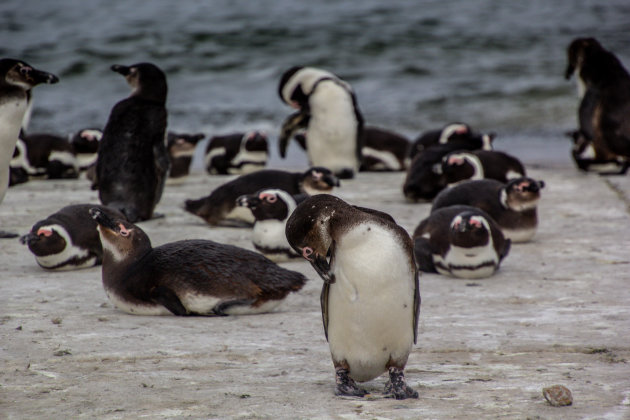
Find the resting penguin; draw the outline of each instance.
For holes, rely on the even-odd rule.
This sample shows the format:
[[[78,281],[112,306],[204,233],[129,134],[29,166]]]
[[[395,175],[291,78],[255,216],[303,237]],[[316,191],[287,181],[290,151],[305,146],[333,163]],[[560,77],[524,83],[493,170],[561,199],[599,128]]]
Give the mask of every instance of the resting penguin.
[[[364,142],[362,150],[362,156],[361,171],[404,171],[410,162],[408,156],[410,144],[409,140],[400,134],[390,131],[375,127],[365,127],[364,132]]]
[[[70,143],[72,146],[78,162],[79,170],[82,171],[86,171],[91,166],[95,165],[97,158],[98,147],[103,135],[102,131],[98,129],[87,128],[70,135]]]
[[[441,208],[456,205],[467,205],[480,208],[491,216],[501,228],[503,235],[513,242],[528,242],[534,235],[538,226],[537,205],[540,198],[540,191],[545,185],[543,181],[539,181],[526,177],[513,179],[506,183],[490,179],[466,181],[444,190],[434,199],[431,212]]]
[[[443,158],[442,165],[442,169],[446,182],[449,186],[466,180],[489,179],[495,179],[503,182],[507,182],[511,179],[525,176],[525,169],[522,163],[516,158],[506,153],[497,151],[473,150],[475,151],[459,151],[451,152]]]
[[[287,238],[292,247],[311,263],[324,282],[321,298],[324,327],[336,373],[336,394],[362,397],[367,393],[354,383],[368,381],[388,371],[390,379],[384,391],[397,399],[418,398],[418,393],[405,384],[403,370],[416,338],[420,301],[418,273],[414,260],[412,241],[406,231],[381,212],[363,211],[333,196],[324,194],[308,198],[297,207],[287,222],[286,231]]]
[[[97,160],[96,173],[100,199],[103,204],[119,210],[132,222],[150,219],[162,194],[169,167],[169,161],[165,143],[167,118],[166,102],[167,88],[166,76],[158,67],[150,63],[140,63],[131,66],[115,65],[110,69],[124,76],[132,89],[131,95],[114,106],[104,129]]]
[[[72,270],[90,267],[101,264],[102,260],[102,248],[98,233],[96,229],[97,225],[89,213],[89,209],[96,208],[112,217],[124,219],[122,213],[104,206],[89,204],[80,204],[65,206],[57,212],[34,224],[30,232],[19,239],[22,243],[28,245],[29,250],[34,254],[36,261],[42,268],[54,270]]]
[[[190,171],[190,166],[192,162],[197,143],[203,139],[205,135],[200,133],[196,134],[191,134],[168,132],[167,135],[167,148],[170,164],[170,170],[169,177],[172,179],[182,179],[189,175]]]
[[[79,165],[73,148],[67,138],[49,134],[38,133],[36,134],[22,134],[16,144],[16,152],[13,157],[10,164],[12,168],[22,168],[28,173],[30,177],[43,177],[47,179],[67,179],[78,178],[79,174]]]
[[[565,133],[568,137],[572,138],[573,144],[571,153],[576,166],[583,171],[589,171],[596,172],[602,175],[624,175],[630,166],[630,158],[615,154],[606,148],[595,148],[593,140],[586,135],[582,130],[579,129]]]
[[[303,173],[296,173],[279,170],[262,170],[241,176],[218,187],[208,196],[195,200],[186,200],[185,205],[185,210],[202,218],[211,225],[237,226],[235,227],[250,226],[256,220],[249,209],[237,206],[236,200],[242,195],[251,194],[262,189],[273,188],[283,190],[292,195],[303,194],[311,195],[330,192],[339,185],[339,181],[328,168],[314,167]]]
[[[58,78],[54,75],[34,68],[22,61],[3,57],[0,61],[0,203],[1,203],[8,187],[10,174],[10,164],[23,122],[28,105],[28,99],[30,95],[30,90],[35,86],[42,83],[52,84],[58,82]],[[11,238],[19,235],[0,230],[0,238]]]
[[[580,122],[580,129],[585,136],[593,141],[593,146],[596,151],[609,149],[613,153],[626,157],[630,157],[630,94],[630,75],[616,56],[604,48],[595,38],[577,38],[572,41],[568,48],[568,62],[564,77],[568,79],[577,72],[578,92],[581,101],[578,115]]]
[[[491,276],[498,269],[501,262],[508,253],[511,241],[504,237],[498,224],[484,211],[470,206],[455,205],[438,209],[433,212],[418,225],[413,234],[415,255],[418,266],[421,271],[437,273],[460,278],[483,278]]]
[[[102,281],[107,296],[118,309],[131,314],[142,315],[205,315],[209,316],[255,314],[272,311],[290,292],[299,291],[307,280],[302,274],[284,269],[258,253],[233,246],[206,240],[186,240],[169,243],[153,248],[149,238],[139,227],[121,219],[114,219],[95,207],[90,212],[98,224],[98,229],[103,247]]]
[[[361,162],[361,153],[363,138],[363,118],[359,110],[354,92],[348,83],[329,72],[317,68],[296,66],[289,69],[282,75],[278,90],[280,98],[287,104],[299,110],[298,112],[289,116],[283,125],[279,139],[280,155],[285,158],[287,143],[299,129],[305,129],[306,147],[310,165],[328,167],[340,178],[352,178],[359,169]]]
[[[252,235],[252,239],[255,249],[273,261],[277,262],[300,257],[287,242],[285,231],[286,222],[297,205],[296,198],[285,191],[278,189],[264,189],[252,194],[240,196],[237,200],[237,206],[246,207],[250,209],[255,219]],[[307,195],[297,196],[303,200]]]
[[[430,130],[425,132],[413,142],[409,150],[409,158],[412,159],[419,153],[421,153],[430,147],[437,145],[451,143],[461,143],[465,145],[462,149],[471,150],[479,149],[486,150],[492,150],[492,143],[495,137],[495,133],[483,134],[475,132],[468,124],[460,123],[451,123],[438,130]]]
[[[213,136],[209,141],[205,153],[205,163],[206,171],[210,174],[246,174],[258,170],[263,169],[266,164],[268,157],[268,144],[267,137],[264,133],[257,131],[251,131],[246,133],[237,133],[229,135],[217,136]]]

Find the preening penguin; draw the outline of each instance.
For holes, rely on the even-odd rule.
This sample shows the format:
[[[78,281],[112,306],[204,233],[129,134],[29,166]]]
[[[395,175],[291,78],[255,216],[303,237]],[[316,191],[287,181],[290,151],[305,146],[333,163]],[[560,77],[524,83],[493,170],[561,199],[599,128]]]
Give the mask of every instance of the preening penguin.
[[[206,240],[186,240],[169,243],[153,248],[147,235],[137,226],[121,219],[112,218],[95,207],[89,211],[98,224],[98,229],[103,247],[102,281],[107,295],[117,308],[128,313],[140,315],[205,315],[209,316],[226,315],[255,314],[272,311],[290,292],[301,290],[307,279],[301,274],[282,268],[258,253],[237,247]]]
[[[282,75],[278,90],[280,98],[287,104],[300,110],[287,118],[283,125],[279,139],[280,155],[284,158],[288,142],[298,130],[305,129],[306,148],[311,165],[328,167],[340,178],[352,178],[360,168],[363,131],[363,118],[358,108],[355,95],[350,85],[330,72],[315,68],[297,66],[289,69]]]
[[[355,207],[334,196],[324,194],[308,198],[297,207],[287,222],[286,233],[288,241],[295,250],[308,260],[324,281],[321,299],[324,329],[329,344],[336,373],[336,395],[364,396],[366,391],[358,387],[354,381],[364,382],[388,372],[390,377],[384,391],[398,399],[417,398],[418,393],[405,384],[403,371],[413,344],[416,340],[420,300],[418,273],[414,260],[412,242],[407,232],[384,213]]]
[[[131,95],[114,106],[104,129],[99,148],[96,168],[99,197],[103,204],[119,210],[132,222],[151,219],[155,207],[161,198],[169,167],[169,160],[165,142],[166,137],[167,112],[165,107],[167,92],[166,76],[158,67],[150,63],[140,63],[131,66],[115,65],[110,69],[124,76],[132,89]]]
[[[0,61],[0,204],[3,199],[9,184],[10,164],[27,109],[31,89],[35,86],[42,83],[51,84],[57,83],[59,79],[54,75],[34,68],[23,61],[3,57]],[[0,238],[11,238],[19,235],[0,230]]]
[[[484,211],[470,206],[455,205],[439,209],[433,212],[418,225],[413,234],[415,256],[419,269],[426,272],[435,272],[460,278],[483,278],[491,276],[498,269],[501,262],[509,252],[510,240],[505,239],[498,224]]]

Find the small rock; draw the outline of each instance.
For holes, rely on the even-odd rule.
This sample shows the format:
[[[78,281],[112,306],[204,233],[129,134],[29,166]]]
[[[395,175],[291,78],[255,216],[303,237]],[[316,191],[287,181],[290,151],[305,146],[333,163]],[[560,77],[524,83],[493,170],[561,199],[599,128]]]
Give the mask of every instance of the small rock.
[[[559,407],[560,406],[567,406],[572,405],[573,400],[572,395],[570,390],[564,386],[560,385],[554,385],[554,386],[543,388],[542,392],[546,400],[553,406]]]

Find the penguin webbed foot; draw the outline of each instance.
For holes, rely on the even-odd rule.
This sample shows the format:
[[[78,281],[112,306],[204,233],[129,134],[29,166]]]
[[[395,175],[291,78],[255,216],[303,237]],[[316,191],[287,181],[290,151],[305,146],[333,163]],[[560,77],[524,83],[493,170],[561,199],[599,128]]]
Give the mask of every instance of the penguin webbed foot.
[[[418,398],[418,392],[414,390],[406,384],[404,376],[403,369],[395,367],[389,367],[389,374],[390,378],[386,384],[384,392],[388,397],[392,397],[398,400],[410,398]]]
[[[363,397],[369,393],[365,389],[359,388],[354,380],[350,377],[347,369],[343,368],[337,368],[336,371],[336,384],[335,395],[340,396]]]
[[[225,311],[235,306],[249,306],[254,303],[254,299],[235,299],[233,300],[229,300],[218,303],[213,309],[214,314],[217,316],[226,316],[230,315]]]

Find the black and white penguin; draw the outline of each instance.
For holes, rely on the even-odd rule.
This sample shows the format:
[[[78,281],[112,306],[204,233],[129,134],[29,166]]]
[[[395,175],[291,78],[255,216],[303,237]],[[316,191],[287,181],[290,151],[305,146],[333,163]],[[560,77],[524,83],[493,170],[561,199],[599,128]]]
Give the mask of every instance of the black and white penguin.
[[[630,166],[630,158],[612,153],[607,147],[600,147],[596,148],[592,138],[589,138],[582,130],[578,129],[566,133],[566,135],[572,139],[573,144],[571,152],[573,159],[578,169],[587,172],[595,172],[604,175],[624,175]]]
[[[359,170],[362,158],[361,154],[363,139],[363,118],[359,110],[354,92],[349,84],[330,72],[316,68],[296,66],[289,69],[282,75],[278,90],[280,98],[287,104],[299,110],[298,112],[289,116],[283,125],[279,139],[280,155],[285,156],[288,142],[298,130],[305,129],[306,149],[311,165],[328,167],[340,178],[352,178]]]
[[[630,157],[630,98],[630,75],[618,58],[611,52],[607,50],[594,38],[577,38],[572,41],[567,49],[568,62],[565,74],[566,80],[577,72],[578,93],[580,100],[578,115],[580,125],[579,129],[586,138],[592,140],[595,151],[608,149],[613,153],[626,157]]]
[[[167,134],[167,149],[170,162],[170,170],[169,177],[172,179],[183,179],[190,174],[190,168],[198,142],[204,139],[205,135],[201,133],[193,134],[169,132]]]
[[[9,184],[10,170],[10,164],[28,106],[28,99],[30,95],[30,90],[35,86],[42,83],[51,84],[57,83],[59,79],[54,75],[34,68],[23,61],[3,57],[0,61],[0,204],[3,199]],[[0,230],[0,238],[11,238],[19,235]]]
[[[186,240],[169,243],[153,248],[149,238],[138,226],[120,219],[114,219],[95,207],[90,212],[98,224],[98,229],[103,247],[102,281],[106,293],[111,302],[120,310],[134,315],[200,315],[213,316],[255,314],[272,311],[291,292],[299,291],[307,280],[302,274],[282,268],[256,252],[207,240]]]
[[[418,266],[421,271],[443,274],[459,278],[485,278],[493,275],[509,252],[511,241],[505,238],[498,224],[485,212],[475,207],[458,205],[438,209],[433,212],[418,225],[413,233],[415,255]]]
[[[236,133],[228,135],[214,136],[208,142],[205,153],[205,163],[206,171],[210,174],[247,174],[264,168],[268,159],[268,141],[265,133],[258,131],[251,131],[244,133]]]
[[[362,151],[362,156],[361,171],[405,171],[410,161],[409,156],[410,141],[407,138],[395,132],[375,127],[367,126],[364,130],[364,141]]]
[[[362,397],[367,393],[354,383],[368,381],[388,371],[390,379],[384,391],[397,399],[418,398],[418,393],[405,384],[403,370],[416,339],[420,301],[418,273],[414,260],[412,240],[404,229],[380,212],[363,211],[334,196],[324,194],[311,197],[300,204],[289,218],[286,228],[287,239],[293,248],[311,263],[324,282],[321,298],[324,327],[336,373],[336,394]]]
[[[331,192],[333,188],[339,186],[339,181],[328,168],[314,167],[303,173],[297,173],[278,170],[262,170],[241,176],[218,187],[209,195],[196,200],[186,200],[185,205],[185,210],[202,218],[210,225],[218,225],[242,227],[243,225],[250,226],[254,223],[255,219],[250,210],[245,207],[237,206],[237,200],[240,196],[254,193],[259,190],[272,188],[283,190],[292,195],[305,194],[312,195]]]
[[[442,165],[442,169],[447,185],[451,186],[453,184],[467,180],[488,179],[495,179],[502,182],[507,182],[511,179],[522,177],[526,175],[525,169],[522,163],[515,157],[503,152],[497,151],[476,150],[472,151],[457,151],[449,153],[443,158]]]
[[[48,179],[69,179],[78,178],[79,174],[79,165],[73,147],[70,143],[67,138],[51,134],[37,133],[35,134],[22,134],[16,144],[16,150],[10,164],[11,168],[21,168],[25,170],[30,177],[42,177]]]
[[[503,235],[514,243],[519,242],[526,242],[532,239],[538,226],[537,207],[541,194],[541,190],[545,185],[543,181],[539,181],[526,177],[522,177],[511,180],[507,183],[489,179],[466,181],[444,190],[434,199],[431,212],[441,208],[456,205],[467,205],[479,208],[489,214],[501,228]]]
[[[294,196],[281,189],[264,189],[252,194],[240,196],[237,200],[237,205],[249,208],[255,218],[252,234],[252,240],[254,248],[273,261],[278,262],[300,257],[288,243],[285,232],[286,221],[297,206],[296,197],[300,197],[301,201],[307,197],[306,195]]]
[[[132,222],[150,219],[157,204],[160,200],[168,173],[169,161],[166,145],[167,110],[165,106],[167,93],[166,76],[158,67],[150,63],[139,63],[131,66],[115,65],[110,69],[124,76],[132,89],[131,95],[114,106],[104,129],[99,148],[96,169],[96,173],[100,199],[103,204],[119,210]]]
[[[99,143],[103,135],[103,131],[95,128],[85,128],[69,136],[72,147],[78,163],[79,171],[86,171],[91,166],[96,164]]]
[[[106,207],[90,204],[79,204],[64,207],[57,212],[34,224],[30,232],[20,238],[21,242],[26,245],[34,255],[37,263],[43,268],[53,270],[72,270],[90,267],[101,264],[102,260],[102,248],[95,222],[88,211],[92,208],[97,208],[111,217],[125,218],[120,212]]]
[[[495,133],[482,134],[478,133],[471,128],[468,124],[456,122],[447,124],[443,128],[436,130],[430,130],[423,133],[414,141],[409,149],[409,158],[412,159],[419,153],[421,153],[430,147],[437,145],[452,143],[462,143],[462,149],[469,150],[474,150],[478,149],[485,150],[493,150],[492,143],[495,137]]]

